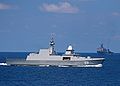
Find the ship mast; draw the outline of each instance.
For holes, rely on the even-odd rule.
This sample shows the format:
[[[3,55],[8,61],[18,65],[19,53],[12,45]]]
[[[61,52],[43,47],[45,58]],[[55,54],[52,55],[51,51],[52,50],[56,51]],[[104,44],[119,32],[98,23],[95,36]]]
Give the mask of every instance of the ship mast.
[[[51,38],[49,45],[50,45],[49,50],[49,54],[51,55],[55,55],[55,49],[54,51],[55,44],[53,35],[52,33]]]

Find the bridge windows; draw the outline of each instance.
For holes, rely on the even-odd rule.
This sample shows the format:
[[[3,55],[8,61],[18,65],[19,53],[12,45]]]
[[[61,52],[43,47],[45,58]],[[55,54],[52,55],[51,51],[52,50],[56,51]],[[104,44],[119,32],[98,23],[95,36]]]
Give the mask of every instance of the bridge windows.
[[[63,60],[70,60],[72,58],[68,57],[63,57]]]

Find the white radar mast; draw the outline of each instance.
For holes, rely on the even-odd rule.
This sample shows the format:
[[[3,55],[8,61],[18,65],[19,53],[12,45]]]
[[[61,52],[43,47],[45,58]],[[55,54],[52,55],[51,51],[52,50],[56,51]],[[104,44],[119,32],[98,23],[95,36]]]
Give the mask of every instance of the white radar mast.
[[[49,45],[50,45],[49,50],[49,54],[51,55],[55,55],[55,50],[54,49],[55,45],[54,38],[54,34],[51,34],[51,39]]]

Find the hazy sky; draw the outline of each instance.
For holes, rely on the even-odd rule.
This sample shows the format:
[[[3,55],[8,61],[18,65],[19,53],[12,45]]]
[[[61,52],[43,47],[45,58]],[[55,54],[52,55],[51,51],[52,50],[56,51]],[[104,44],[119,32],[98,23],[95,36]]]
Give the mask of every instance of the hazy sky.
[[[55,33],[56,49],[58,51],[65,51],[65,50],[69,44],[72,44],[75,50],[81,52],[96,52],[96,49],[102,42],[106,48],[110,48],[112,51],[116,52],[120,52],[120,0],[0,0],[0,52],[3,51],[37,51],[41,48],[47,48],[49,43],[51,33]]]

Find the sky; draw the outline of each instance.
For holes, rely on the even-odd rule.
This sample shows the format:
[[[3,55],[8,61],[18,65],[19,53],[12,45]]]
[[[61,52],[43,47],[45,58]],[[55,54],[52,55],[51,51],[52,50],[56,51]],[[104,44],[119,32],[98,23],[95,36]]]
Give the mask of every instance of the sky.
[[[51,37],[51,34],[54,34],[55,43],[56,43],[55,47],[56,51],[64,52],[69,44],[73,46],[75,51],[80,52],[96,52],[96,48],[97,48],[103,43],[105,47],[110,49],[111,51],[116,52],[120,52],[120,0],[0,0],[0,52],[10,52],[31,51],[37,51],[41,48],[48,48],[49,46],[49,41]]]

